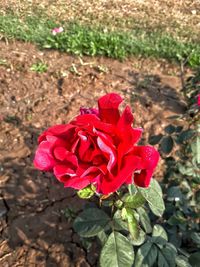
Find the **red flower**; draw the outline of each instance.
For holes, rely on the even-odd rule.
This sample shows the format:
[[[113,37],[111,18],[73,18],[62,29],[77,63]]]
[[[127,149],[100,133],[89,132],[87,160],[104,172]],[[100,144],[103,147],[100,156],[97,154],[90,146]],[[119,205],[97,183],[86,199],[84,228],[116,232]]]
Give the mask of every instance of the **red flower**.
[[[118,109],[119,105],[123,100],[118,94],[112,93],[100,98],[98,102],[99,109],[81,109],[81,115],[78,116],[68,124],[58,125],[52,127],[43,132],[39,139],[39,146],[36,152],[34,162],[35,167],[44,171],[52,171],[58,180],[63,183],[65,187],[71,187],[77,189],[81,189],[91,184],[95,185],[97,192],[104,194],[108,194],[117,190],[124,184],[129,184],[134,183],[141,187],[148,187],[154,170],[157,164],[159,158],[159,154],[152,146],[138,146],[136,145],[140,138],[142,133],[142,128],[132,128],[133,116],[128,105],[121,115]]]
[[[200,108],[200,92],[197,97],[197,104]]]

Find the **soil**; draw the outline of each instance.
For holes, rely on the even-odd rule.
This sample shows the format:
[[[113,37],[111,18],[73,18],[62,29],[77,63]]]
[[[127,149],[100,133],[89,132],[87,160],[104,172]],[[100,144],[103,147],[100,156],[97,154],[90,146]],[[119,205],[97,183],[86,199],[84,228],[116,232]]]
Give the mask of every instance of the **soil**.
[[[165,61],[158,61],[151,59],[133,59],[121,62],[104,58],[95,58],[83,57],[82,59],[55,51],[41,51],[31,44],[16,42],[6,42],[0,41],[0,162],[0,267],[35,266],[82,267],[97,266],[99,250],[98,244],[94,242],[90,249],[85,249],[80,239],[72,228],[72,221],[64,215],[67,208],[77,212],[83,209],[85,202],[77,197],[75,191],[65,188],[54,178],[52,174],[40,172],[34,169],[32,162],[37,143],[37,137],[43,130],[52,125],[67,122],[78,113],[80,106],[95,107],[98,97],[108,92],[117,92],[124,96],[126,103],[131,104],[135,118],[135,125],[145,128],[142,143],[147,143],[149,134],[159,134],[169,122],[168,117],[185,112],[185,106],[181,92],[182,85],[178,66],[171,65]],[[39,61],[48,66],[47,72],[41,73],[31,70],[32,65]],[[155,179],[162,179],[164,167],[162,159],[155,173]],[[185,75],[190,72],[186,70]]]

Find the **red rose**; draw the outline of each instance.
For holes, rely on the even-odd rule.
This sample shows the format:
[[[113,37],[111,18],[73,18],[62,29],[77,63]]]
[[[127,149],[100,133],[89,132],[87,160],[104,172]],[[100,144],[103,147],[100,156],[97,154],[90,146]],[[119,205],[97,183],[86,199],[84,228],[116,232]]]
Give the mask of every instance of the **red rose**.
[[[141,136],[142,132],[142,128],[132,128],[133,116],[128,105],[120,116],[118,108],[123,99],[118,94],[112,93],[100,98],[98,102],[99,109],[91,109],[81,108],[81,115],[78,116],[68,124],[57,125],[50,128],[43,132],[39,138],[39,146],[36,152],[34,162],[35,167],[44,171],[52,171],[58,180],[63,183],[65,187],[71,187],[77,189],[81,189],[91,184],[95,185],[97,192],[104,194],[108,194],[117,190],[124,184],[129,184],[134,183],[141,187],[148,187],[154,170],[157,164],[159,158],[159,154],[152,146],[138,146],[136,145]]]

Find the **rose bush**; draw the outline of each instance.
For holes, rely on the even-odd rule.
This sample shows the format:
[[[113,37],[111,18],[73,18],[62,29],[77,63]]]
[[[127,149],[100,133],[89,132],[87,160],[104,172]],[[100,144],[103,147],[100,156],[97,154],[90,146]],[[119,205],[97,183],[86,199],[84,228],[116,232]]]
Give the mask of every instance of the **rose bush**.
[[[118,108],[122,100],[121,96],[115,93],[111,93],[101,97],[98,101],[98,109],[93,109],[81,108],[80,114],[68,124],[57,125],[48,129],[40,135],[38,140],[39,144],[35,154],[34,164],[36,168],[45,171],[52,171],[58,180],[63,183],[65,187],[70,187],[81,190],[91,184],[95,185],[97,193],[109,194],[119,189],[124,184],[129,184],[134,183],[141,187],[148,187],[154,170],[157,164],[159,157],[159,153],[152,146],[141,146],[137,145],[142,133],[142,128],[132,128],[133,118],[130,107],[127,105],[121,115]]]

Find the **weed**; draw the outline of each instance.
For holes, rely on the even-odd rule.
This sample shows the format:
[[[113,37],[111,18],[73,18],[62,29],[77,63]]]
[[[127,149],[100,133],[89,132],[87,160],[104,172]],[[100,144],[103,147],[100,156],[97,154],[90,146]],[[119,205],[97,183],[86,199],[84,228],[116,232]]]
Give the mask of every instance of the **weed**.
[[[7,115],[6,117],[5,115],[4,121],[7,123],[15,125],[19,125],[20,124],[20,120],[17,116],[13,115]]]
[[[47,71],[48,67],[48,66],[45,62],[39,61],[39,62],[32,64],[31,68],[29,69],[31,70],[38,73],[43,73]]]
[[[63,210],[62,209],[61,213],[64,214],[64,215],[68,221],[69,221],[73,220],[76,216],[76,212],[71,208],[67,208]]]
[[[108,73],[108,71],[109,71],[107,66],[103,65],[99,65],[95,67],[96,70],[101,73]]]
[[[69,69],[70,72],[77,75],[77,76],[81,76],[83,74],[81,73],[77,70],[77,69],[76,65],[72,63],[71,67]]]
[[[10,68],[11,66],[11,64],[5,59],[0,58],[0,66],[4,66],[6,68]]]
[[[7,66],[8,63],[7,62],[5,59],[0,59],[0,65]]]

